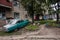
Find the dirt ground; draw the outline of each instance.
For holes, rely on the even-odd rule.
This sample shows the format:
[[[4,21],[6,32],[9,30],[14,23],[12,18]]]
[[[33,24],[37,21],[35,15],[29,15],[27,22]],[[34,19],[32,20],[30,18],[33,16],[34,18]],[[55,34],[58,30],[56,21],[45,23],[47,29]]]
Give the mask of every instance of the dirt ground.
[[[0,35],[0,40],[60,40],[60,28],[53,28],[49,27],[48,29],[45,25],[40,25],[39,27],[40,29],[38,31],[30,32],[23,33],[22,35],[18,35],[6,36],[2,37],[4,36],[1,37]]]
[[[39,26],[41,27],[40,32],[39,34],[42,35],[60,35],[60,28],[53,27],[52,29],[52,27],[48,27],[48,28],[44,25]]]

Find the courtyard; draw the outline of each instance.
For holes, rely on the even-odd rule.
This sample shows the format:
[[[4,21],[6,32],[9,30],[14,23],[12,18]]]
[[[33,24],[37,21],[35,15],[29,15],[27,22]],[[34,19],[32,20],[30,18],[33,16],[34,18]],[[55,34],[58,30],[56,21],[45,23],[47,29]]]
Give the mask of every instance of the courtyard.
[[[39,28],[39,30],[30,32],[25,32],[24,34],[24,32],[20,35],[16,35],[4,36],[0,36],[0,40],[60,40],[60,28],[48,28],[44,25],[46,24],[42,25],[40,25]],[[22,29],[21,30],[22,32]]]

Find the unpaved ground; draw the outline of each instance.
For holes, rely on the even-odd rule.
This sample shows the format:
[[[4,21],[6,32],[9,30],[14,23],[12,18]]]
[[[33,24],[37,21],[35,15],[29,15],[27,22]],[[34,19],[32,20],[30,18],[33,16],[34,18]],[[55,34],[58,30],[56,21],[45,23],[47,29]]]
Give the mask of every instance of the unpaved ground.
[[[60,28],[54,28],[48,27],[50,28],[45,27],[45,25],[41,25],[40,27],[41,27],[40,31],[38,35],[60,35]]]
[[[39,30],[37,31],[32,32],[28,32],[24,34],[20,35],[18,35],[6,36],[2,37],[4,36],[1,37],[0,35],[0,40],[60,40],[60,28],[48,28],[44,26],[46,25],[41,25]]]

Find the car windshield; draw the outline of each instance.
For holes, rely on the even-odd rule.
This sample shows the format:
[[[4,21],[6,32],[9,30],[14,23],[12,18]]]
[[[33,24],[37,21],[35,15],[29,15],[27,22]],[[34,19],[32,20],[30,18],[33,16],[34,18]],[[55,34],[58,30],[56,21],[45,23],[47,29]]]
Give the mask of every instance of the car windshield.
[[[17,20],[12,20],[8,23],[11,24],[15,24]]]

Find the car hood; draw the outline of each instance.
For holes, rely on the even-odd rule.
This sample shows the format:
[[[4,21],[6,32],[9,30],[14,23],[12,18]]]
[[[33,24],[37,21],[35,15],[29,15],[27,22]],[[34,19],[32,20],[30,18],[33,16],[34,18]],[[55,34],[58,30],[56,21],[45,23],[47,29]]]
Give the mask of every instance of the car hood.
[[[15,25],[13,24],[8,24],[2,27],[9,28],[11,27]]]

